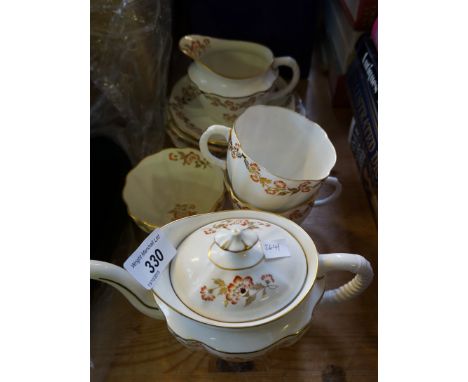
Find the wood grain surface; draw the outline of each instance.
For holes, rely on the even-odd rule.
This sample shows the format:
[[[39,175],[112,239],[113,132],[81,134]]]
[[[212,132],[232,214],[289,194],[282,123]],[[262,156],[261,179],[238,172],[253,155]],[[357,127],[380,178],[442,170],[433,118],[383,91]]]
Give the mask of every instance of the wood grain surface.
[[[98,286],[91,299],[91,380],[96,382],[105,381],[224,381],[285,381],[368,382],[377,381],[377,277],[367,291],[357,299],[331,307],[320,306],[316,309],[310,329],[298,343],[290,347],[278,349],[251,363],[233,364],[222,361],[204,352],[194,352],[181,346],[168,331],[165,322],[153,320],[137,312],[119,293],[108,286]],[[309,118],[317,122],[327,131],[337,151],[338,160],[332,174],[341,180],[343,187],[342,195],[330,205],[314,208],[302,226],[310,234],[320,253],[345,252],[361,254],[371,262],[377,275],[377,230],[347,139],[351,113],[348,109],[331,109],[327,81],[323,73],[312,71],[309,80],[299,83],[299,90],[304,98]],[[130,221],[120,239],[120,244],[112,261],[120,265],[145,236]],[[338,286],[351,278],[350,273],[332,273],[327,279],[327,288]]]

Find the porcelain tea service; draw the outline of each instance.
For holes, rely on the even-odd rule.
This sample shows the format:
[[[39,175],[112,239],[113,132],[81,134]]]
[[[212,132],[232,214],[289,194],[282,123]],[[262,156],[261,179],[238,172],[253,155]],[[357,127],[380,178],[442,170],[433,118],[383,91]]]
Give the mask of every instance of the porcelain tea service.
[[[179,42],[179,46],[182,52],[194,60],[188,68],[188,76],[200,92],[200,101],[204,109],[209,116],[219,123],[230,124],[250,106],[260,104],[266,104],[283,98],[292,93],[300,77],[300,70],[295,60],[291,57],[283,57],[275,58],[270,49],[265,46],[251,42],[220,39],[207,36],[195,35],[189,35],[182,38]],[[274,89],[274,84],[279,77],[278,67],[287,65],[292,71],[292,79],[283,89]]]
[[[214,164],[227,171],[230,183],[234,192],[239,198],[261,210],[277,212],[288,210],[315,197],[321,186],[325,182],[336,161],[336,152],[326,133],[320,126],[301,115],[285,108],[259,105],[248,108],[235,122],[232,128],[220,125],[213,125],[207,129],[200,139],[200,150],[205,158]],[[228,151],[226,159],[221,159],[210,153],[207,142],[214,135],[222,135],[228,143]],[[341,190],[335,189],[336,194]]]
[[[178,251],[168,267],[164,269],[152,289],[146,290],[124,269],[115,265],[99,261],[91,261],[91,278],[109,284],[117,289],[141,312],[153,318],[166,321],[168,328],[181,343],[195,349],[204,349],[216,356],[232,361],[247,361],[279,346],[289,345],[297,341],[309,327],[315,307],[319,304],[339,303],[358,296],[369,286],[373,277],[372,267],[366,259],[359,255],[338,253],[332,254],[319,254],[310,236],[299,226],[290,220],[276,214],[255,211],[233,210],[190,216],[172,222],[160,228],[160,232]],[[348,271],[356,274],[352,280],[336,289],[325,290],[325,281],[328,273],[334,271]],[[283,257],[271,258],[267,256],[268,245],[275,242],[282,243]]]
[[[319,254],[310,236],[298,224],[313,206],[329,203],[341,193],[341,183],[329,174],[336,161],[335,149],[321,127],[298,113],[285,107],[256,105],[266,103],[282,103],[291,93],[299,78],[299,69],[292,58],[275,58],[268,48],[254,43],[224,40],[195,35],[182,38],[180,48],[194,60],[186,76],[176,84],[170,97],[171,131],[181,142],[198,142],[204,158],[194,149],[168,149],[145,159],[128,175],[124,196],[130,214],[138,225],[148,233],[158,226],[157,232],[177,250],[175,256],[161,272],[155,285],[148,291],[125,269],[109,263],[91,260],[90,277],[118,289],[137,310],[154,319],[165,320],[169,331],[185,346],[195,349],[203,349],[216,356],[231,361],[248,361],[277,347],[294,344],[308,330],[316,305],[338,303],[359,296],[370,284],[374,275],[370,263],[360,255],[343,253]],[[327,274],[336,271],[347,271],[355,274],[351,281],[335,289],[325,290]],[[210,212],[219,208],[219,196],[224,197],[223,176],[235,210]],[[278,77],[278,65],[289,65],[294,73],[288,85]],[[181,206],[190,202],[197,194],[199,208],[172,208],[172,201]],[[327,198],[317,198],[323,183],[335,188]],[[219,153],[227,147],[226,159],[217,158],[209,150]],[[227,126],[213,124],[215,119]],[[157,204],[155,212],[149,208]],[[273,256],[271,250],[280,251]]]

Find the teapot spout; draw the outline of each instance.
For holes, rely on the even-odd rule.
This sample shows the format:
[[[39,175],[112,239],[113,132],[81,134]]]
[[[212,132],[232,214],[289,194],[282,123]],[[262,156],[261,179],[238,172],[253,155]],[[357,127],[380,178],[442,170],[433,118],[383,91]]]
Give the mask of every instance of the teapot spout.
[[[115,265],[101,261],[91,260],[90,267],[90,278],[96,280],[109,284],[121,292],[137,310],[151,318],[165,320],[164,316],[157,305],[150,291],[146,290],[124,269]]]

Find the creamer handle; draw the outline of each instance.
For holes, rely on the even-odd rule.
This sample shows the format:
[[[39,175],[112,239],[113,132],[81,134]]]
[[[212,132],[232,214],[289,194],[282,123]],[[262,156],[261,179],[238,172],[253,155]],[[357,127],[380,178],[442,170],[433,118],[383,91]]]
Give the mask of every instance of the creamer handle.
[[[300,70],[298,65],[295,59],[291,57],[286,56],[284,57],[279,57],[274,59],[272,66],[275,70],[280,66],[287,66],[291,68],[293,76],[289,83],[286,87],[268,95],[267,97],[267,101],[270,102],[275,100],[280,99],[292,93],[296,86],[300,78]]]
[[[211,125],[201,136],[199,142],[199,147],[202,154],[208,161],[226,171],[226,160],[218,158],[212,154],[209,150],[208,141],[211,136],[217,134],[222,135],[229,143],[230,133],[231,129],[225,126],[221,125]]]
[[[114,287],[125,296],[134,307],[142,313],[152,318],[164,320],[165,318],[156,303],[151,291],[145,289],[124,269],[116,265],[101,261],[91,260],[90,267],[90,278],[96,280],[106,283]]]
[[[331,254],[327,254],[319,255],[318,277],[324,276],[327,273],[333,271],[348,271],[356,274],[352,280],[338,288],[325,291],[321,303],[326,304],[342,302],[353,298],[361,294],[370,284],[373,278],[373,271],[369,261],[360,255],[344,253],[335,253]]]

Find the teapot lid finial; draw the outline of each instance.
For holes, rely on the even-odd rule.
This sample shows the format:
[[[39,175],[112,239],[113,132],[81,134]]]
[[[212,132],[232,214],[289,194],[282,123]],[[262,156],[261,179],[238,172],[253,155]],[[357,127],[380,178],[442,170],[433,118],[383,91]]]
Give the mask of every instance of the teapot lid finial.
[[[259,237],[255,231],[249,227],[236,224],[225,228],[218,231],[214,237],[213,241],[208,250],[208,257],[212,263],[221,269],[228,270],[241,270],[250,268],[258,264],[263,260],[264,256]]]
[[[250,249],[258,242],[258,235],[254,231],[247,228],[242,228],[234,227],[236,228],[223,230],[217,233],[214,238],[215,243],[222,249],[227,251],[236,253],[248,251]]]

